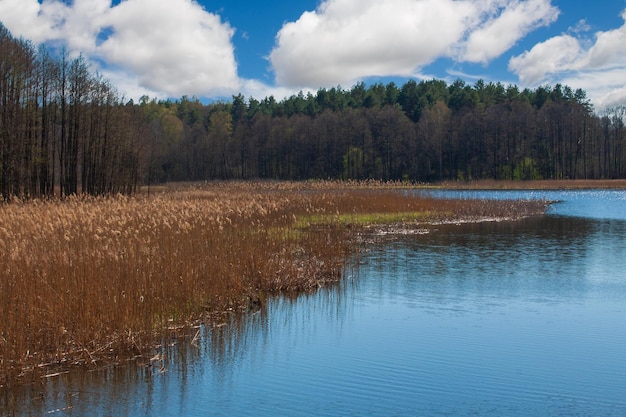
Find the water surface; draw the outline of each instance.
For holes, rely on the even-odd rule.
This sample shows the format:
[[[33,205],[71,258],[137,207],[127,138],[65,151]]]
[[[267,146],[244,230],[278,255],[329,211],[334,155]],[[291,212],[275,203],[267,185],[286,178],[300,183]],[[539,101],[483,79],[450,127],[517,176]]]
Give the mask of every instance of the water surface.
[[[276,298],[259,312],[216,330],[203,329],[204,335],[199,344],[181,346],[170,350],[161,367],[121,367],[99,372],[69,373],[13,394],[15,407],[25,415],[196,416],[301,416],[413,416],[417,415],[478,416],[626,416],[626,191],[509,192],[452,192],[437,197],[542,198],[562,201],[551,208],[550,215],[517,222],[445,225],[425,235],[394,237],[369,246],[340,286],[294,299]]]

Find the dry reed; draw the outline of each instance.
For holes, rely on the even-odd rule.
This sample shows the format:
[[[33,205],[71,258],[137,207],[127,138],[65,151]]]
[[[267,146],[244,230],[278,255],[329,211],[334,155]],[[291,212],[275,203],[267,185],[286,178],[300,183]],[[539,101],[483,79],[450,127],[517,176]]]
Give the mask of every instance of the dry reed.
[[[399,185],[333,183],[222,183],[177,185],[156,193],[102,198],[75,197],[60,201],[16,202],[0,206],[0,333],[0,386],[50,371],[50,367],[77,365],[96,366],[136,355],[151,357],[153,347],[202,317],[211,319],[228,312],[244,310],[263,301],[264,296],[281,291],[299,291],[318,287],[340,279],[344,265],[354,247],[350,238],[355,229],[338,223],[335,216],[348,214],[420,212],[422,222],[535,214],[546,206],[508,202],[439,201],[418,198],[395,190]],[[306,227],[314,217],[324,219],[324,227]]]

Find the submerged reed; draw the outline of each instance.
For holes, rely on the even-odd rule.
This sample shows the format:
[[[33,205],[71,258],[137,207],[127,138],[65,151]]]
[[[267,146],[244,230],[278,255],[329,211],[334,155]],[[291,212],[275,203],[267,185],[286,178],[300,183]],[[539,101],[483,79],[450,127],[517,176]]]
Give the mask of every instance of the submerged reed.
[[[0,206],[0,335],[0,386],[48,371],[50,367],[76,365],[96,366],[139,355],[150,357],[154,346],[180,334],[180,330],[201,318],[216,319],[226,312],[239,311],[262,302],[265,295],[278,292],[307,290],[339,280],[346,261],[355,247],[350,238],[356,229],[372,223],[420,223],[463,218],[474,219],[540,213],[546,206],[508,202],[437,201],[421,199],[401,192],[387,185],[331,183],[222,183],[177,185],[155,194],[130,197],[74,197],[59,201],[16,202]],[[350,221],[366,214],[366,221]]]

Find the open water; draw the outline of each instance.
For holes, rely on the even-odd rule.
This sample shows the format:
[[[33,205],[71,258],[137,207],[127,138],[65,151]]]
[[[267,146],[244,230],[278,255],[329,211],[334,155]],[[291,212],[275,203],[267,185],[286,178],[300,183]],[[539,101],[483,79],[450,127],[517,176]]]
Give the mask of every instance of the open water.
[[[626,191],[552,191],[542,192],[496,191],[422,191],[440,197],[483,198],[537,198],[562,201],[552,206],[548,215],[520,221],[441,226],[427,234],[396,237],[370,245],[341,285],[294,299],[275,298],[262,311],[215,330],[204,329],[198,344],[174,347],[154,368],[130,366],[95,372],[72,372],[0,397],[0,415],[119,416],[626,416]]]

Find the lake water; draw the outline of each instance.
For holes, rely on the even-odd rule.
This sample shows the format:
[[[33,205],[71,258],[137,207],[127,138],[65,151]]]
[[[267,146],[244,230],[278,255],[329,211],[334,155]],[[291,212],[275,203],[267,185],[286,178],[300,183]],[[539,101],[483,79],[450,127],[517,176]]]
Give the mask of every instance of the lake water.
[[[264,310],[215,330],[204,329],[199,344],[173,348],[159,366],[150,368],[130,366],[95,372],[73,372],[11,394],[18,415],[103,416],[437,416],[626,416],[626,191],[523,192],[514,191],[428,192],[438,197],[485,198],[542,198],[562,201],[552,206],[548,216],[510,222],[440,226],[427,234],[396,237],[370,245],[360,257],[358,265],[339,286],[294,299],[278,298],[270,301]],[[8,406],[6,394],[0,401],[0,415],[11,415]]]

